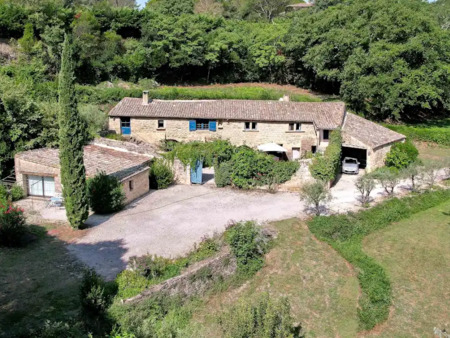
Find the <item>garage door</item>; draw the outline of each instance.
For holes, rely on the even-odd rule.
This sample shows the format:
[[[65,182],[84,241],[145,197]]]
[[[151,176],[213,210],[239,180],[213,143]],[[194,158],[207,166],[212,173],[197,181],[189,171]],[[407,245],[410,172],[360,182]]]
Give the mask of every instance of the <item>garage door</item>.
[[[55,192],[55,185],[54,178],[52,177],[38,176],[34,176],[30,175],[27,179],[28,190],[28,194],[32,196],[36,196],[49,197],[54,196]]]
[[[342,159],[346,157],[350,157],[355,158],[360,162],[360,168],[362,168],[362,169],[366,168],[367,162],[367,150],[365,149],[349,147],[347,146],[343,146],[342,149]]]

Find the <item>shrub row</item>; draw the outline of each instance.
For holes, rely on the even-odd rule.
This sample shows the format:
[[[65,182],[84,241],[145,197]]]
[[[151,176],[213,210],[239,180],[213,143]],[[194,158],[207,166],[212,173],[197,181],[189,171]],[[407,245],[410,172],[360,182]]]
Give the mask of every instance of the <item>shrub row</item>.
[[[238,87],[216,88],[197,88],[175,87],[161,87],[149,90],[149,97],[153,99],[170,100],[215,99],[234,99],[238,100],[242,99],[253,100],[277,100],[283,96],[284,92],[273,89],[269,89],[257,87]],[[120,101],[123,97],[133,97],[137,98],[142,96],[142,90],[135,88],[128,89],[115,87],[111,88],[103,88],[79,85],[76,88],[77,95],[80,103],[91,103],[100,104],[116,102]],[[312,96],[299,94],[294,94],[290,96],[291,101],[304,102],[317,102],[321,99]],[[51,96],[55,89],[51,86],[47,86],[47,90]]]
[[[312,176],[316,179],[324,182],[328,182],[333,181],[336,177],[338,173],[340,166],[341,155],[342,147],[342,136],[340,130],[335,130],[331,132],[329,143],[327,147],[323,156],[316,157],[313,161],[309,168]]]
[[[368,210],[352,213],[327,217],[319,216],[308,222],[309,229],[320,239],[330,244],[347,260],[358,268],[358,278],[361,289],[360,306],[358,312],[361,328],[368,330],[387,319],[391,302],[391,290],[389,278],[381,266],[363,252],[362,247],[362,238],[375,231],[386,227],[392,223],[409,217],[416,213],[426,210],[450,199],[450,190],[439,190],[432,192],[428,192],[418,195],[401,199],[394,198],[386,201]]]
[[[421,127],[398,125],[391,125],[388,124],[384,125],[390,129],[400,133],[414,140],[426,142],[430,142],[435,143],[446,146],[450,146],[450,128],[440,127]]]

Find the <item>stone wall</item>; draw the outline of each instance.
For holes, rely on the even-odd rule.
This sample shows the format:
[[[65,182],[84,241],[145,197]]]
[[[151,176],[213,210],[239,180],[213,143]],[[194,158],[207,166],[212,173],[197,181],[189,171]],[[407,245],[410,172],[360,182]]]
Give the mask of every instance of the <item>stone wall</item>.
[[[305,159],[299,161],[300,166],[296,173],[292,176],[291,180],[288,181],[280,185],[278,188],[279,191],[299,191],[305,183],[313,182],[314,180],[309,170],[309,166],[312,162],[312,159]]]
[[[32,162],[27,161],[16,157],[15,162],[16,184],[21,185],[28,196],[27,175],[53,177],[55,182],[55,193],[61,193],[62,191],[59,168],[50,167]]]
[[[267,143],[274,143],[281,144],[288,152],[288,156],[292,156],[292,148],[299,148],[304,152],[312,149],[302,149],[302,140],[307,139],[307,146],[317,145],[318,141],[318,135],[312,123],[302,123],[301,127],[302,131],[288,131],[289,123],[285,122],[258,122],[256,131],[244,131],[244,122],[240,121],[217,121],[217,130],[214,132],[208,130],[204,130],[189,131],[189,120],[173,119],[165,119],[164,128],[158,128],[158,119],[142,118],[131,118],[131,134],[137,138],[153,144],[159,144],[160,141],[166,139],[180,141],[207,141],[220,138],[221,139],[228,140],[235,145],[246,145],[253,147]],[[117,133],[120,133],[120,118],[109,117],[109,128]]]
[[[148,298],[157,293],[164,293],[169,295],[190,296],[201,295],[206,291],[216,282],[224,279],[232,275],[236,272],[237,268],[236,260],[230,252],[228,247],[225,247],[218,255],[200,262],[194,265],[182,274],[173,278],[167,280],[144,291],[140,294],[134,297],[124,300],[124,303],[136,303]]]
[[[149,184],[149,169],[144,170],[144,171],[136,173],[136,174],[125,179],[121,182],[125,193],[126,199],[125,203],[127,204],[139,197],[140,197],[149,192],[150,187]],[[131,180],[132,182],[130,186]],[[132,190],[131,188],[132,185]]]
[[[369,149],[368,152],[368,157],[367,172],[373,171],[374,170],[385,165],[385,159],[388,152],[390,151],[392,144],[388,144],[374,149]]]

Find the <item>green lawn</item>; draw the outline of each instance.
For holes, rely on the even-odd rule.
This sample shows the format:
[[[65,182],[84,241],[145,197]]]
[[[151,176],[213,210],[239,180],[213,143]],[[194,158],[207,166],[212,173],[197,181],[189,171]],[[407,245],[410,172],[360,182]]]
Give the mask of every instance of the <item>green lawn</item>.
[[[39,227],[33,227],[33,232],[38,238],[24,248],[0,248],[0,337],[11,337],[20,336],[27,337],[30,329],[42,326],[46,319],[55,320],[68,320],[79,314],[79,298],[78,291],[80,278],[82,274],[82,267],[68,252],[63,242],[47,235],[44,229]]]
[[[419,151],[419,156],[422,160],[441,161],[450,161],[450,146],[441,146],[434,144],[429,143],[429,144],[422,142],[414,142]]]
[[[386,270],[392,283],[393,299],[393,306],[389,320],[374,331],[384,337],[429,337],[433,336],[433,328],[436,327],[450,331],[449,303],[450,299],[450,215],[450,201],[438,206],[417,214],[413,217],[394,224],[385,229],[369,235],[364,241],[364,251],[379,262]]]
[[[356,336],[358,326],[357,311],[358,283],[353,270],[336,252],[327,245],[316,240],[309,231],[305,223],[295,219],[274,223],[275,228],[279,231],[275,245],[266,257],[265,267],[253,278],[240,287],[216,294],[207,299],[194,313],[194,320],[202,330],[195,335],[204,336],[217,336],[219,331],[216,321],[218,313],[238,301],[250,301],[255,298],[256,294],[266,291],[275,297],[288,296],[295,320],[301,323],[308,337],[331,337],[335,336],[348,337]]]

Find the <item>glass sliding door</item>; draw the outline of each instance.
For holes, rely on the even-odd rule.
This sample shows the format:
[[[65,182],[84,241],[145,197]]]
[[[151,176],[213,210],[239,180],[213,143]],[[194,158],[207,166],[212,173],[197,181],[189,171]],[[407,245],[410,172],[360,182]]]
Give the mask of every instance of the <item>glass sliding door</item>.
[[[35,176],[29,175],[27,183],[28,185],[28,191],[29,195],[34,196],[50,197],[54,196],[55,192],[55,183],[53,177]]]

